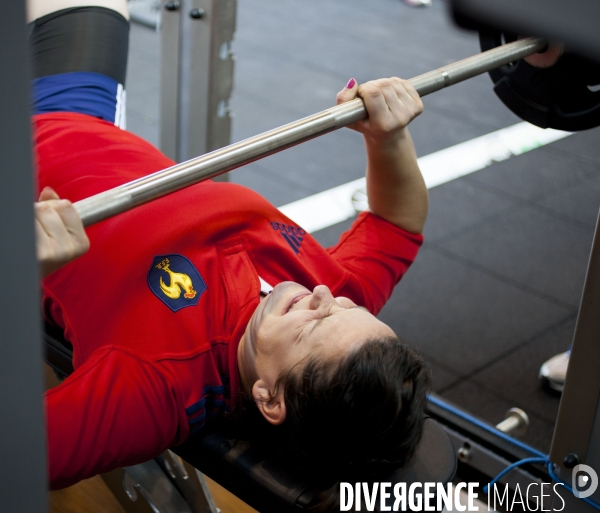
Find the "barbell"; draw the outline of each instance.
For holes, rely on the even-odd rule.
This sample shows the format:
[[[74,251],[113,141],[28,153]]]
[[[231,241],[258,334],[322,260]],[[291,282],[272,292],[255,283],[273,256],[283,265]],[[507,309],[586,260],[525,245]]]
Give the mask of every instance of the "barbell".
[[[173,166],[74,203],[84,225],[88,226],[178,190],[222,174],[257,160],[367,118],[367,111],[361,98],[350,101],[201,156]],[[424,96],[544,50],[548,44],[543,38],[525,38],[503,45],[415,77],[409,80],[420,95]]]

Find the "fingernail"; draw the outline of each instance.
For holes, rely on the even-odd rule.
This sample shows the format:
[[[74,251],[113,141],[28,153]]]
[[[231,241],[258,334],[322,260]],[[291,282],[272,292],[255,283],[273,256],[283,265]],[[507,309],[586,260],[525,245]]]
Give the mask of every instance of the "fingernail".
[[[352,89],[356,83],[356,80],[353,78],[351,78],[348,82],[345,88]]]

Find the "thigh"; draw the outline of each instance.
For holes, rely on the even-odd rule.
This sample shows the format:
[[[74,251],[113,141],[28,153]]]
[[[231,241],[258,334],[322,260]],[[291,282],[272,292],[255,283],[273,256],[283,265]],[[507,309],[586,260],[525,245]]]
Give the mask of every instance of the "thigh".
[[[33,66],[33,114],[53,112],[74,112],[86,114],[112,122],[120,126],[124,126],[124,87],[127,63],[129,23],[122,14],[114,10],[96,6],[88,6],[59,10],[37,19],[30,24],[30,44]]]

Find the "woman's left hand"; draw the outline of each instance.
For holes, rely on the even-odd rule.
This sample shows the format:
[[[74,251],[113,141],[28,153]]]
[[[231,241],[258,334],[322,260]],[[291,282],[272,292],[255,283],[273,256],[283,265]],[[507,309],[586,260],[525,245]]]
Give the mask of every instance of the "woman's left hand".
[[[423,112],[423,104],[419,95],[413,85],[409,81],[394,77],[367,82],[359,86],[353,78],[344,89],[337,94],[336,101],[338,105],[351,100],[358,96],[362,98],[369,115],[368,119],[353,124],[348,127],[360,132],[368,139],[382,142],[395,136],[403,131],[411,121]]]

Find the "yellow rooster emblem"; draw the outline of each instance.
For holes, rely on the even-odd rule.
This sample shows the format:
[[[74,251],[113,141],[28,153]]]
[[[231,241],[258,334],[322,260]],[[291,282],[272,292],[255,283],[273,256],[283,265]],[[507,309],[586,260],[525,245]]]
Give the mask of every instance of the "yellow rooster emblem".
[[[187,274],[174,272],[169,268],[169,262],[167,258],[157,267],[168,273],[170,277],[170,283],[168,287],[160,276],[160,287],[163,293],[168,297],[172,299],[178,299],[181,295],[181,291],[185,292],[183,298],[192,299],[195,297],[197,292],[194,290],[192,280]]]

